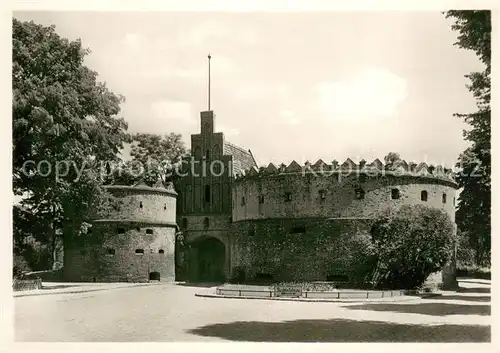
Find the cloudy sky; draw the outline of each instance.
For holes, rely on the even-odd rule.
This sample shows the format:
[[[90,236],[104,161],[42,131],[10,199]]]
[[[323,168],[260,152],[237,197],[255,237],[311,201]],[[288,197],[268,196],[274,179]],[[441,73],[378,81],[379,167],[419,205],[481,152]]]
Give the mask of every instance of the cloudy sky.
[[[85,61],[113,91],[127,97],[121,111],[132,132],[162,133],[180,132],[189,145],[189,134],[199,132],[199,112],[207,109],[207,53],[212,53],[212,107],[216,115],[216,129],[225,133],[226,139],[252,151],[259,164],[289,162],[294,159],[299,162],[350,158],[354,160],[380,158],[393,150],[408,160],[441,163],[451,166],[466,145],[462,138],[463,122],[452,113],[473,111],[476,103],[466,88],[465,73],[483,68],[474,54],[455,48],[456,34],[450,30],[450,21],[437,12],[413,12],[261,13],[179,13],[17,12],[14,17],[47,25],[54,24],[59,34],[70,39],[81,38],[83,45],[93,51]]]

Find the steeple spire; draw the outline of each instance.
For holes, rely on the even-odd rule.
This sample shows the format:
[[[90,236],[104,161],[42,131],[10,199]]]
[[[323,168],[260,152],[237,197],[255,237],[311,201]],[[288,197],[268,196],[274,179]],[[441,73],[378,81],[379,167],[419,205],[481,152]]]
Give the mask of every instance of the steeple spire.
[[[209,52],[208,57],[208,111],[210,111],[211,100],[210,97],[210,88],[211,90],[210,83],[210,64],[211,56]]]

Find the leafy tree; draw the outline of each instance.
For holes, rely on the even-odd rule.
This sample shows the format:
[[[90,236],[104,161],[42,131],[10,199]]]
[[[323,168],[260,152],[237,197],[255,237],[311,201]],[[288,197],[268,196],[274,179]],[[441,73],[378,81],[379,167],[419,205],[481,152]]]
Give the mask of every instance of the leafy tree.
[[[115,95],[104,84],[97,81],[97,73],[82,64],[85,56],[90,52],[82,47],[80,40],[70,42],[56,33],[54,26],[46,27],[30,22],[23,22],[13,19],[12,61],[13,103],[13,189],[17,195],[27,195],[21,202],[22,206],[28,209],[42,222],[50,223],[50,231],[38,235],[55,250],[57,238],[61,236],[65,238],[80,228],[93,208],[96,195],[101,192],[99,171],[100,163],[117,160],[122,144],[128,137],[126,133],[127,125],[123,118],[117,118],[123,97]]]
[[[164,183],[171,181],[175,166],[181,161],[182,157],[186,155],[186,150],[181,134],[170,133],[163,136],[152,134],[134,134],[133,139],[134,143],[132,147],[131,154],[134,160],[139,162],[145,167],[144,180],[146,184],[151,185],[155,183],[159,180]]]
[[[472,144],[459,157],[457,165],[459,171],[457,175],[457,181],[463,190],[459,196],[456,217],[456,221],[460,230],[467,234],[469,245],[473,248],[476,255],[475,261],[477,266],[490,265],[491,239],[491,110],[490,106],[491,92],[491,12],[484,10],[476,11],[449,11],[445,14],[447,18],[451,18],[455,21],[451,28],[459,33],[458,41],[454,44],[463,49],[474,51],[485,67],[482,72],[474,72],[464,76],[471,80],[467,87],[476,99],[477,103],[477,111],[473,113],[454,114],[470,125],[470,129],[464,131],[464,138]]]
[[[389,209],[378,217],[372,228],[372,237],[378,262],[374,275],[374,279],[377,285],[393,288],[399,288],[412,289],[421,286],[429,275],[439,270],[447,263],[453,250],[455,240],[453,224],[450,218],[444,211],[420,205],[404,206],[398,209]]]
[[[393,166],[398,162],[401,160],[401,159],[399,154],[394,152],[390,152],[384,157],[384,161],[386,168],[390,169]]]

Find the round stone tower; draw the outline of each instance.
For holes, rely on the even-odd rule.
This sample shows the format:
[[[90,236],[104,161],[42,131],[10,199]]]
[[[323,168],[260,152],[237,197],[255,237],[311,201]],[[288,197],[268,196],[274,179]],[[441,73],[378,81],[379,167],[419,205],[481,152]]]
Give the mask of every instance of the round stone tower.
[[[66,279],[74,281],[115,282],[146,282],[151,280],[174,281],[175,275],[176,199],[177,195],[172,186],[165,188],[161,185],[150,187],[142,184],[132,186],[114,185],[105,187],[111,195],[110,200],[112,207],[106,216],[94,221],[90,232],[85,236],[77,237],[65,251],[65,259],[64,272]]]

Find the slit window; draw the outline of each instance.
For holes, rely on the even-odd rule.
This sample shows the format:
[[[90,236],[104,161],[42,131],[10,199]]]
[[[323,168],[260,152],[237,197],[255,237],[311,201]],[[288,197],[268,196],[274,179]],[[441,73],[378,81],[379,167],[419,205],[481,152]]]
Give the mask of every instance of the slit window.
[[[421,201],[426,201],[424,202],[428,201],[428,194],[426,190],[422,190],[424,191],[421,191]]]
[[[164,250],[163,249],[159,249],[158,253],[160,254],[164,254]]]
[[[208,217],[207,217],[205,218],[204,219],[204,227],[207,228],[210,226],[210,222]]]
[[[391,198],[394,199],[399,199],[400,197],[400,190],[396,188],[391,190]]]
[[[290,233],[290,234],[294,234],[305,233],[306,231],[305,227],[303,226],[299,226],[291,228]]]
[[[143,207],[143,205],[142,201],[140,201],[139,206],[142,210]]]
[[[210,202],[210,187],[211,186],[207,185],[205,187],[205,192],[204,199],[205,197],[205,202]]]
[[[165,202],[164,204],[164,210],[168,209],[167,208],[167,204]]]
[[[292,196],[291,192],[286,192],[285,195],[285,200],[286,202],[290,202],[292,200]]]
[[[146,234],[151,235],[154,233],[153,230],[154,229],[146,229]]]
[[[443,193],[442,198],[442,202],[444,205],[447,201],[447,195],[444,193]]]
[[[144,255],[144,249],[136,249],[135,252],[136,255]]]
[[[454,197],[453,200],[453,206],[455,206],[456,201]]]
[[[245,197],[242,197],[241,200],[241,206],[244,206],[246,202]]]

